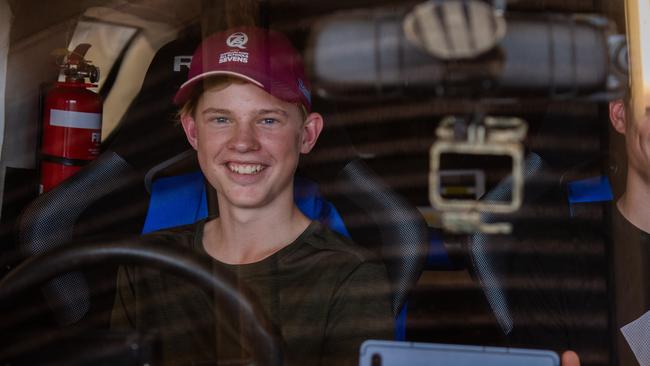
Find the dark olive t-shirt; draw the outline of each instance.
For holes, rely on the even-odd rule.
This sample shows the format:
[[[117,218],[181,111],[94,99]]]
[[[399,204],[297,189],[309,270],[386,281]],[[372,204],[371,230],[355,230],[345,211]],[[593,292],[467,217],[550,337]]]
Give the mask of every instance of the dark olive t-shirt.
[[[368,251],[313,221],[295,241],[274,254],[258,262],[242,265],[228,265],[214,260],[214,265],[227,268],[258,297],[267,314],[280,331],[286,346],[286,359],[291,364],[357,364],[359,345],[366,339],[391,339],[393,322],[390,307],[390,293],[385,267]],[[120,268],[118,276],[118,292],[112,318],[113,328],[133,328],[143,331],[157,330],[159,334],[164,365],[214,364],[215,360],[246,360],[249,356],[239,347],[238,314],[220,315],[211,296],[190,283],[157,270],[129,266]],[[200,221],[195,224],[144,235],[141,239],[161,245],[183,246],[207,257],[201,240],[205,221]]]
[[[639,365],[637,359],[628,341],[624,336],[621,328],[639,319],[642,315],[650,310],[650,235],[636,227],[626,219],[614,205],[612,212],[612,228],[611,232],[612,238],[613,271],[615,294],[615,306],[614,323],[616,335],[616,344],[618,356],[617,365]],[[643,343],[648,340],[633,340]]]

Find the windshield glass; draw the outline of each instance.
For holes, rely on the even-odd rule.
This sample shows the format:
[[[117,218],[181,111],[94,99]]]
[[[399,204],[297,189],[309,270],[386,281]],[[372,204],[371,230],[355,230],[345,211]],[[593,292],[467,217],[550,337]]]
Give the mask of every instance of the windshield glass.
[[[2,287],[40,271],[50,276],[9,298],[0,322],[13,335],[0,358],[18,364],[39,364],[46,355],[71,363],[114,362],[250,362],[270,347],[284,347],[286,362],[342,362],[392,365],[390,358],[432,361],[456,351],[459,363],[473,348],[444,348],[450,345],[506,347],[553,351],[552,358],[575,350],[582,365],[646,365],[649,299],[646,286],[648,169],[644,72],[644,17],[650,16],[641,1],[612,4],[600,1],[331,1],[327,2],[265,1],[25,1],[0,0],[0,175]],[[37,262],[83,247],[98,250],[60,265]],[[99,244],[141,251],[138,260],[93,247]],[[254,305],[233,315],[230,294],[240,294]],[[196,273],[225,275],[226,294]],[[170,248],[173,260],[158,262],[145,251]],[[114,350],[93,358],[74,348]],[[479,349],[486,360],[499,349]],[[237,323],[219,331],[222,318]],[[129,354],[124,339],[141,348]],[[396,343],[363,344],[368,338]]]

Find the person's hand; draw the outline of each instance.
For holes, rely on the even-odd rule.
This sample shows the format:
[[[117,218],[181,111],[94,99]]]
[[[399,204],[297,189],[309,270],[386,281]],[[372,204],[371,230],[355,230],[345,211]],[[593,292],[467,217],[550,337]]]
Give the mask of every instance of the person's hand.
[[[578,355],[573,351],[564,351],[561,357],[561,366],[580,366],[580,363]]]

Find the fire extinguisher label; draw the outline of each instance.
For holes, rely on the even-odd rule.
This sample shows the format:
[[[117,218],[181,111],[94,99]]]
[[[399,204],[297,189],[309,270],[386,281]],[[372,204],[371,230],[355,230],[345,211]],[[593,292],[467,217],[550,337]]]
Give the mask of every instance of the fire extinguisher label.
[[[101,113],[94,113],[70,111],[52,109],[50,112],[50,125],[55,126],[71,128],[90,129],[101,129]]]

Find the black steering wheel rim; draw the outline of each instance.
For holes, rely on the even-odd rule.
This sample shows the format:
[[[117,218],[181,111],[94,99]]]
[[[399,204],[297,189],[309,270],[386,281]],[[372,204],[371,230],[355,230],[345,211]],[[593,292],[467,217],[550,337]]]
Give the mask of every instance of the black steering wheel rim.
[[[226,269],[214,266],[210,260],[182,248],[156,245],[147,242],[132,241],[113,243],[98,243],[79,246],[67,246],[28,259],[3,278],[0,282],[0,301],[64,273],[101,264],[132,265],[154,268],[171,273],[198,285],[207,291],[212,291],[215,296],[215,301],[223,309],[224,313],[240,313],[242,321],[241,329],[244,341],[243,346],[247,348],[256,364],[267,365],[282,365],[283,359],[281,337],[252,292],[238,285],[232,273]]]

